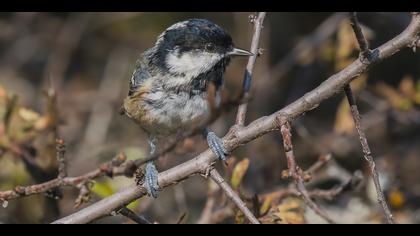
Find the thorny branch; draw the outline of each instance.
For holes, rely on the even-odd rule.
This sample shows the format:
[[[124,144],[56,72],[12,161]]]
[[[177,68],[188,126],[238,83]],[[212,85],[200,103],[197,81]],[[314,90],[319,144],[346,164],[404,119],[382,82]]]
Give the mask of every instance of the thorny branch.
[[[297,164],[295,158],[293,151],[293,146],[291,138],[292,135],[290,129],[290,125],[287,121],[285,124],[281,125],[281,128],[280,128],[283,139],[283,143],[287,160],[288,170],[287,177],[291,177],[294,181],[296,188],[303,200],[308,206],[329,223],[335,223],[326,213],[326,212],[319,207],[315,202],[313,202],[304,184],[304,179],[302,175],[303,172]]]
[[[364,155],[365,160],[368,162],[377,194],[377,198],[378,202],[382,208],[383,212],[388,223],[393,224],[395,223],[391,212],[388,206],[381,187],[379,179],[379,175],[367,140],[366,135],[362,127],[361,121],[361,117],[357,107],[356,100],[349,83],[344,88],[344,90],[348,100],[355,125],[357,131],[359,136],[360,141]],[[365,57],[368,61],[373,61],[375,56],[370,51],[368,47],[368,43],[364,36],[360,26],[358,22],[356,13],[352,12],[350,17],[352,26],[354,31],[361,50],[362,62]]]
[[[247,126],[233,129],[223,138],[226,148],[231,151],[247,143],[272,131],[278,130],[286,121],[290,121],[300,116],[304,113],[316,108],[320,103],[338,93],[348,84],[359,75],[373,66],[372,62],[363,63],[359,60],[356,60],[341,71],[327,79],[323,83],[294,102],[280,110],[268,116],[262,117],[254,121]],[[87,223],[103,216],[108,215],[113,211],[130,202],[147,194],[144,187],[140,188],[136,185],[132,185],[109,197],[103,199],[73,214],[53,222],[56,223]],[[204,174],[216,159],[215,155],[209,149],[194,158],[159,174],[158,178],[160,187],[164,188],[177,183],[198,173]],[[378,59],[375,61],[380,61],[390,57],[404,48],[411,47],[417,42],[420,29],[420,14],[412,14],[412,20],[405,30],[401,33],[376,49],[378,53]]]

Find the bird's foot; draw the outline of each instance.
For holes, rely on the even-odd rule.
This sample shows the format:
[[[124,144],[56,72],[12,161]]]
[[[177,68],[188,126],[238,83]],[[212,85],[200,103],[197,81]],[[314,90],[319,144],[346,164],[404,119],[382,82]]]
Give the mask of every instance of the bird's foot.
[[[157,198],[158,194],[157,192],[160,188],[158,184],[158,172],[153,162],[152,161],[148,161],[146,165],[145,176],[145,180],[146,188],[148,195],[154,198]]]
[[[227,159],[226,159],[229,153],[228,152],[224,146],[221,138],[220,138],[213,132],[208,132],[207,135],[207,141],[210,148],[217,157],[220,160],[226,162]]]

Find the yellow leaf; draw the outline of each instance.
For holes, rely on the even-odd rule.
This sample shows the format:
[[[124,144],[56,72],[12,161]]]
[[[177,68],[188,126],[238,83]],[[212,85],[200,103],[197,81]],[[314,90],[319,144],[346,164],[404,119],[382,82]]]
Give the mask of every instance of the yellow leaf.
[[[235,189],[238,189],[239,185],[240,185],[245,174],[249,166],[249,159],[245,158],[245,159],[238,163],[234,168],[231,180],[232,187]]]
[[[305,223],[303,206],[301,200],[297,198],[287,198],[279,205],[274,209],[273,215],[279,218],[279,219],[278,223],[285,224],[301,224]]]
[[[238,224],[244,224],[245,220],[244,214],[242,213],[243,212],[238,210],[236,213],[235,218],[235,223]]]
[[[401,92],[403,94],[407,96],[411,97],[415,95],[416,91],[414,84],[413,78],[410,76],[405,76],[401,81],[399,85],[399,89]]]
[[[45,129],[50,125],[51,121],[50,116],[44,116],[40,118],[35,122],[34,127],[35,129],[39,131],[39,130],[43,130]]]
[[[22,107],[22,108],[19,109],[18,113],[19,115],[24,121],[29,122],[34,122],[40,118],[40,115],[37,113],[33,111]]]
[[[95,183],[93,187],[92,188],[92,192],[93,192],[99,196],[102,197],[106,197],[111,195],[115,193],[115,190],[111,183],[111,181],[107,180],[106,181],[99,183]]]
[[[392,105],[394,107],[400,110],[407,111],[411,110],[413,108],[413,104],[411,100],[405,96],[400,93],[400,92],[389,85],[383,82],[381,82],[376,85],[375,89],[377,93],[386,98]]]
[[[405,198],[402,192],[398,190],[395,189],[395,190],[390,191],[389,196],[390,202],[392,206],[396,208],[400,208],[404,205],[405,201]]]
[[[336,64],[336,70],[341,70],[352,62],[354,58],[352,56],[355,51],[357,48],[357,42],[356,42],[353,30],[351,26],[348,22],[347,20],[343,20],[340,25],[337,34],[337,41]]]
[[[347,99],[348,98],[343,98],[343,99],[340,103],[337,110],[336,115],[334,126],[334,132],[341,134],[351,134],[354,130],[354,124],[353,119]]]
[[[137,201],[134,201],[127,205],[127,208],[131,210],[134,210],[139,204],[139,200],[135,200]]]
[[[7,94],[4,88],[0,85],[0,98],[2,98],[6,97]]]

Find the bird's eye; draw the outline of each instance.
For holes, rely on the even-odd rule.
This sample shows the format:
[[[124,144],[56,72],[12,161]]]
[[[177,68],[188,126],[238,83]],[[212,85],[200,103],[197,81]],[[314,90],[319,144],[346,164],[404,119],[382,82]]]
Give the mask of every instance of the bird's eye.
[[[215,45],[212,43],[208,43],[205,45],[205,49],[209,51],[214,51],[215,49]]]

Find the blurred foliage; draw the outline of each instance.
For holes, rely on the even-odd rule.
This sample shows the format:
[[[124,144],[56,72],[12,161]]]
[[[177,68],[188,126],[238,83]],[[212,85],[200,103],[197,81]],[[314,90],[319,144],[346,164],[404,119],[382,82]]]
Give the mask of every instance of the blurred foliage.
[[[144,12],[85,13],[81,12],[61,13],[4,13],[0,14],[0,144],[0,191],[57,177],[55,138],[62,138],[66,141],[69,176],[76,176],[96,168],[122,151],[131,160],[147,157],[147,136],[138,126],[125,117],[118,116],[118,111],[128,90],[128,81],[140,53],[153,45],[158,35],[171,24],[184,19],[196,17],[210,19],[230,32],[236,45],[242,48],[249,47],[252,28],[248,21],[249,13],[209,12],[148,13]],[[420,174],[420,131],[420,60],[419,53],[404,50],[365,73],[352,83],[372,150],[385,184],[386,193],[398,221],[419,224]],[[358,58],[358,47],[348,20],[341,19],[333,34],[311,48],[316,39],[310,37],[319,25],[334,13],[273,13],[266,18],[262,41],[263,54],[258,60],[255,69],[247,122],[278,110],[303,95]],[[277,132],[265,136],[235,151],[224,167],[226,179],[260,214],[265,223],[318,223],[319,218],[310,213],[298,198],[279,198],[276,190],[288,187],[289,181],[281,179],[281,173],[286,167],[282,141]],[[367,171],[346,99],[342,93],[326,101],[294,122],[293,139],[297,161],[304,168],[314,163],[321,154],[331,153],[335,164],[331,164],[308,183],[308,188],[328,189],[341,183],[356,169]],[[244,223],[244,216],[237,210],[221,211],[230,205],[216,184],[195,177],[181,183],[181,190],[165,189],[157,200],[143,198],[130,205],[130,209],[145,215],[148,220],[164,223],[178,222],[179,216],[188,211],[187,223],[195,223],[200,216],[208,199],[215,195],[214,212],[219,212],[220,223]],[[8,202],[7,208],[0,210],[0,222],[25,223],[47,222],[74,211],[74,202],[79,193],[78,189],[64,188],[64,198],[58,201],[42,196],[35,196]],[[372,199],[370,184],[365,184],[359,192],[345,192],[332,201],[318,201],[325,209],[344,222],[379,222],[376,199]],[[409,22],[409,13],[377,13],[367,12],[358,14],[363,30],[373,49],[402,31]],[[188,160],[208,147],[206,142],[199,136],[188,139],[158,161],[158,170],[162,171]],[[234,98],[240,91],[246,59],[235,59],[227,69],[222,101]],[[112,194],[133,182],[128,177],[97,179],[92,187],[92,202]],[[224,135],[235,121],[234,109],[215,121],[211,128],[219,135]],[[121,217],[107,217],[98,223],[119,223],[128,221]],[[288,56],[299,42],[310,39],[295,56]],[[256,205],[249,199],[256,194],[265,196],[264,200]],[[276,71],[280,63],[285,73]]]

